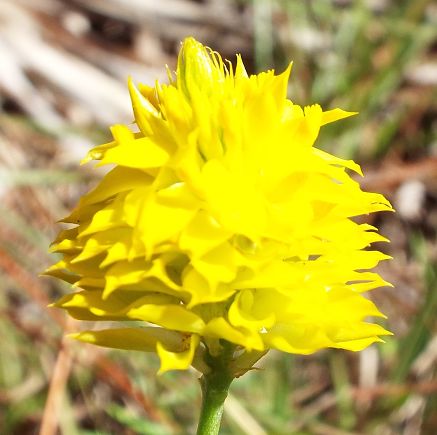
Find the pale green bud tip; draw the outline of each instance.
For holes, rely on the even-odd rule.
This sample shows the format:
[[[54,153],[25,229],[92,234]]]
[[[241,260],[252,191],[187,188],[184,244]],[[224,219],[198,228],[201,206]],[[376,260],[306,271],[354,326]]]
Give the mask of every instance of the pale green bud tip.
[[[216,58],[212,53],[210,49],[206,47],[192,37],[188,37],[183,41],[181,50],[179,55],[177,69],[177,84],[179,88],[183,90],[187,97],[190,98],[195,89],[200,89],[204,92],[208,93],[212,91],[215,83],[222,78],[223,72],[220,67],[221,59]]]

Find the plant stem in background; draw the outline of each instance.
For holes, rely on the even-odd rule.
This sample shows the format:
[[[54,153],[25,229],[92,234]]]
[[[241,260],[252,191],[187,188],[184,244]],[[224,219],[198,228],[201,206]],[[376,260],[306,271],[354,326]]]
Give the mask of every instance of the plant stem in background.
[[[257,70],[262,70],[269,66],[271,67],[274,63],[273,54],[273,45],[274,47],[272,16],[273,12],[272,7],[272,2],[269,0],[256,0],[254,3],[254,28],[255,50],[255,61]]]

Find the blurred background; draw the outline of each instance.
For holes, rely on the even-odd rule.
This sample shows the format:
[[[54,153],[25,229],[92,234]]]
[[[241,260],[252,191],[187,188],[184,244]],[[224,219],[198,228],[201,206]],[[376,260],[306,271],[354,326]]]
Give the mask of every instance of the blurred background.
[[[181,38],[192,35],[233,61],[237,52],[241,53],[250,73],[271,67],[281,72],[291,59],[294,63],[288,96],[298,104],[320,103],[325,109],[337,107],[360,112],[359,116],[323,128],[317,146],[360,163],[366,175],[362,182],[364,189],[382,192],[392,201],[398,213],[367,217],[393,242],[378,247],[395,258],[379,267],[383,277],[395,285],[369,294],[389,317],[385,325],[396,334],[383,345],[374,346],[358,354],[327,350],[308,357],[269,353],[259,369],[234,382],[226,408],[222,433],[227,435],[298,434],[344,435],[359,434],[437,434],[437,241],[437,2],[429,0],[76,0],[0,0],[0,433],[23,435],[40,433],[44,435],[135,434],[162,435],[194,433],[201,393],[194,372],[173,372],[157,378],[158,360],[152,355],[99,349],[62,339],[63,332],[79,327],[60,313],[45,306],[68,289],[37,274],[55,260],[46,250],[59,229],[54,222],[66,215],[76,202],[103,174],[89,165],[79,168],[79,161],[91,146],[108,140],[108,125],[132,121],[126,82],[127,75],[146,83],[166,79],[165,63],[174,69]]]

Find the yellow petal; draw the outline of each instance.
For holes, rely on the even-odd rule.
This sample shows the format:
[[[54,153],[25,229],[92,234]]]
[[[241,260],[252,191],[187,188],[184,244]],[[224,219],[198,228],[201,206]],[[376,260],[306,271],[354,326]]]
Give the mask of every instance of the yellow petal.
[[[116,349],[133,350],[147,352],[155,352],[158,343],[162,343],[168,348],[174,351],[179,351],[183,349],[183,344],[185,339],[184,335],[174,331],[169,331],[165,329],[152,327],[144,327],[142,328],[123,328],[92,331],[85,331],[78,333],[69,334],[70,337],[83,342]]]
[[[342,119],[352,116],[356,115],[359,113],[357,112],[348,112],[338,108],[327,111],[324,111],[322,115],[321,125],[324,125]]]
[[[130,131],[126,131],[121,134],[118,132],[113,134],[120,137],[118,145],[107,150],[100,162],[97,166],[100,166],[112,163],[131,168],[141,168],[145,169],[159,167],[166,163],[169,157],[168,152],[158,145],[150,138],[144,137],[136,139]],[[117,126],[119,131],[122,126]]]
[[[198,345],[199,345],[199,335],[191,334],[193,335],[184,337],[184,343],[186,343],[184,347],[188,347],[187,350],[176,352],[168,349],[163,342],[158,342],[156,346],[156,350],[161,362],[161,365],[158,374],[162,374],[171,370],[184,370],[188,369],[193,361],[194,355]]]
[[[206,325],[203,331],[203,335],[207,337],[222,338],[236,344],[238,344],[244,347],[248,350],[264,350],[264,345],[262,339],[258,333],[243,329],[239,329],[232,326],[223,318],[214,318]]]
[[[128,80],[128,87],[132,103],[132,107],[134,112],[136,122],[141,131],[145,135],[150,135],[152,131],[150,124],[150,119],[154,117],[158,117],[159,113],[154,105],[146,98],[139,91],[130,77]]]

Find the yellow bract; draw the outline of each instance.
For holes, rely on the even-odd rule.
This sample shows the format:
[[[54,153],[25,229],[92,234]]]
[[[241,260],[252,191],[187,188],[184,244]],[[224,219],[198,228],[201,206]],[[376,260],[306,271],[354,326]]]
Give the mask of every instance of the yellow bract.
[[[363,192],[345,169],[361,173],[359,166],[353,162],[340,159],[313,147],[321,126],[355,114],[338,109],[323,112],[318,104],[302,108],[286,98],[290,68],[277,77],[272,71],[249,77],[239,56],[235,67],[192,38],[186,38],[181,49],[175,78],[167,85],[158,84],[154,87],[129,85],[138,133],[134,133],[122,124],[112,127],[113,141],[92,149],[84,160],[116,165],[93,191],[84,196],[65,222],[74,224],[73,228],[61,231],[52,248],[64,257],[46,273],[62,279],[83,290],[63,297],[53,305],[64,308],[75,318],[84,320],[143,321],[144,326],[83,332],[75,336],[80,340],[103,346],[157,352],[161,359],[161,371],[197,366],[206,347],[211,354],[220,352],[220,340],[225,339],[247,352],[263,352],[273,347],[286,352],[306,354],[328,347],[360,350],[390,333],[380,326],[365,321],[368,316],[383,316],[374,304],[359,293],[389,284],[370,270],[387,255],[366,249],[371,243],[386,240],[371,226],[354,222],[351,217],[392,208],[381,194]]]

